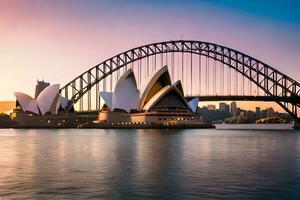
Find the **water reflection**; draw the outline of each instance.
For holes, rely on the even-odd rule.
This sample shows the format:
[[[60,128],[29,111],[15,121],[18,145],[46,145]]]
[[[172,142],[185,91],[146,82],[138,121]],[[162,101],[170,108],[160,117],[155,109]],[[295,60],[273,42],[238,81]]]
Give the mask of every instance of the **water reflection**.
[[[78,198],[97,199],[101,198],[112,199],[151,199],[155,198],[160,199],[280,199],[299,199],[300,179],[300,134],[295,131],[260,131],[200,130],[0,130],[0,198],[27,198],[45,199]]]
[[[174,193],[175,195],[178,188],[177,178],[175,178],[174,173],[178,176],[181,172],[181,167],[182,147],[180,130],[145,130],[143,135],[140,134],[138,140],[137,155],[136,181],[139,195],[143,195],[145,194],[149,197],[153,198],[164,197],[174,198]]]
[[[241,131],[223,131],[222,136],[214,134],[215,130],[199,131],[184,136],[184,168],[185,179],[189,179],[188,189],[198,193],[197,188],[204,189],[200,193],[213,199],[220,198],[227,196],[232,196],[238,199],[267,199],[272,195],[276,196],[287,195],[287,190],[292,187],[296,180],[293,176],[297,173],[297,151],[299,151],[299,138],[293,134],[267,131],[259,134],[252,131],[244,131],[241,135]]]

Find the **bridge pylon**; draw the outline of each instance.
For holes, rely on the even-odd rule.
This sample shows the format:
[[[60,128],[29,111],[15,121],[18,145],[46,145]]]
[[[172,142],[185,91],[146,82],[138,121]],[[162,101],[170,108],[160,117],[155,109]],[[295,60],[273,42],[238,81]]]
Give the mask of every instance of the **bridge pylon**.
[[[299,120],[295,120],[293,126],[294,129],[300,129],[300,118]]]

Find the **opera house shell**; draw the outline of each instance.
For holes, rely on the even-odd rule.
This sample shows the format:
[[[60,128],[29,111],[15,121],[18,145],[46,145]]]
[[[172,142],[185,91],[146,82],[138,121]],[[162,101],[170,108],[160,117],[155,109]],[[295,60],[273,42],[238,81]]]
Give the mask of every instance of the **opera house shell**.
[[[15,92],[16,100],[16,106],[13,111],[10,115],[11,120],[15,121],[14,127],[19,128],[77,128],[84,124],[96,119],[98,117],[95,115],[88,116],[86,115],[81,115],[75,112],[73,105],[73,101],[65,98],[60,95],[60,85],[58,84],[51,85],[43,81],[38,81],[35,92],[36,99],[27,94],[20,92]]]
[[[182,89],[181,81],[176,81],[173,85],[168,71],[168,67],[164,66],[156,71],[147,78],[139,89],[137,87],[136,81],[133,70],[131,68],[123,74],[117,82],[113,92],[100,92],[100,96],[105,102],[99,114],[99,123],[114,126],[143,125],[147,126],[152,125],[162,126],[163,125],[180,125],[201,124],[202,122],[201,117],[197,115],[198,98],[193,99],[188,102],[184,97],[183,87]]]
[[[24,93],[20,92],[16,92],[14,93],[16,98],[16,106],[22,108],[20,109],[24,112],[29,113],[37,115],[41,115],[43,116],[47,114],[56,115],[58,114],[59,109],[60,109],[64,110],[67,106],[69,102],[69,100],[62,97],[59,93],[60,86],[59,84],[55,84],[47,87],[41,91],[41,92],[36,99],[35,99],[28,95]]]

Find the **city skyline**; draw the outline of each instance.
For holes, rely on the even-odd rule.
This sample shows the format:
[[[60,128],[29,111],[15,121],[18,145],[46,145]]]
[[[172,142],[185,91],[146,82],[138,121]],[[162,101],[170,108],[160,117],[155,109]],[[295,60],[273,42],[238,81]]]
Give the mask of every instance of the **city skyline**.
[[[23,91],[32,95],[36,79],[44,79],[53,83],[64,84],[92,66],[120,52],[144,44],[163,40],[182,39],[194,39],[218,43],[244,52],[263,61],[295,79],[300,81],[300,70],[297,66],[300,60],[299,41],[298,36],[300,32],[300,18],[297,12],[300,3],[296,1],[256,1],[237,3],[229,3],[229,1],[217,1],[213,2],[205,1],[190,1],[190,4],[186,4],[182,1],[145,1],[141,2],[131,1],[125,3],[120,1],[105,2],[101,1],[92,1],[85,3],[78,1],[3,1],[0,10],[0,30],[2,34],[0,52],[0,63],[2,75],[0,85],[0,100],[14,100],[13,91]],[[240,107],[254,106],[254,103],[238,102]],[[263,108],[265,104],[269,105],[270,103],[258,103]],[[61,71],[65,72],[63,76],[58,75]],[[277,105],[273,104],[275,109],[280,109]]]
[[[289,115],[285,113],[278,112],[271,107],[267,107],[266,109],[262,109],[261,107],[257,107],[253,110],[245,110],[238,107],[236,102],[234,101],[229,104],[222,102],[217,106],[213,104],[208,104],[207,106],[203,106],[198,109],[198,113],[202,113],[202,117],[205,122],[216,123],[218,124],[223,123],[233,124],[250,123],[290,123],[291,119]]]

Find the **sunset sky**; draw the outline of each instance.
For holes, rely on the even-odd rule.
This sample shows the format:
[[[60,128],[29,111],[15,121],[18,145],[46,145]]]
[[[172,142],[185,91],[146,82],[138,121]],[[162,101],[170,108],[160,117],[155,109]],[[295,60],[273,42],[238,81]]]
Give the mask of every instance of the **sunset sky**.
[[[157,1],[153,0],[145,1],[87,0],[89,1],[63,0],[0,0],[0,100],[14,100],[13,91],[22,91],[33,95],[36,79],[44,79],[53,83],[64,84],[91,67],[107,58],[131,48],[148,43],[169,40],[183,39],[189,39],[207,41],[227,46],[239,50],[263,61],[295,79],[300,81],[300,0],[294,0],[208,0],[186,1],[172,0]]]

